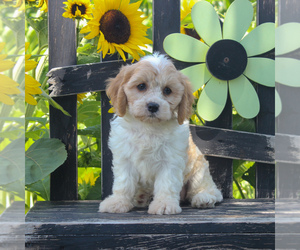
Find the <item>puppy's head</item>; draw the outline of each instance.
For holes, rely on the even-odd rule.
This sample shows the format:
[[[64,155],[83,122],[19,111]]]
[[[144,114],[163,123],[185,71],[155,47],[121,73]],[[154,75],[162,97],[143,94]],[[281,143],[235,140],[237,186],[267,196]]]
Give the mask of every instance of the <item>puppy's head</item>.
[[[178,123],[181,124],[191,115],[192,108],[192,104],[194,100],[191,87],[187,77],[185,76],[175,68],[171,61],[164,56],[156,54],[152,56],[147,56],[137,63],[131,65],[123,66],[118,75],[114,78],[109,79],[106,91],[115,109],[117,115],[122,117],[128,112],[133,116],[138,119],[145,122],[152,122],[165,121],[173,119],[178,119]]]

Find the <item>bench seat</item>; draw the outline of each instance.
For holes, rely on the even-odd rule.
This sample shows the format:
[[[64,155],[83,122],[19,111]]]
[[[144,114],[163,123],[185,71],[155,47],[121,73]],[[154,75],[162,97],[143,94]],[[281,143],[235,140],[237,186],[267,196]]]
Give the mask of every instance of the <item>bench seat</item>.
[[[159,248],[176,249],[195,248],[199,247],[212,248],[225,247],[231,249],[238,245],[241,248],[260,248],[273,249],[275,242],[275,203],[273,199],[238,200],[227,199],[212,209],[194,209],[185,205],[181,214],[173,215],[149,215],[146,209],[137,209],[125,214],[109,214],[97,213],[99,201],[57,201],[37,202],[33,208],[29,211],[26,217],[26,244],[27,248],[54,249],[61,247],[65,249],[78,249],[137,248],[155,249]]]

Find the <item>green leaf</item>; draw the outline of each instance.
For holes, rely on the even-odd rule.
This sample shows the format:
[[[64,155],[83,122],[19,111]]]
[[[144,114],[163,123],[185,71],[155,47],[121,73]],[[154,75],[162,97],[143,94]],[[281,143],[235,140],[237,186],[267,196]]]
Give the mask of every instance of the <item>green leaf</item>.
[[[24,133],[24,129],[11,129],[13,130],[0,132],[0,138],[7,138],[12,140],[16,140],[21,137]]]
[[[52,139],[42,138],[37,141],[31,145],[29,149],[25,153],[25,184],[28,185],[43,179],[52,172],[56,169],[62,164],[63,164],[67,157],[67,153],[64,144],[58,139]]]
[[[47,201],[50,200],[50,175],[48,175],[45,179],[37,181],[37,182],[31,184],[26,186],[26,189],[31,192],[33,192],[40,196],[41,197],[45,200]]]
[[[86,195],[86,200],[101,200],[101,179],[102,178],[98,177],[95,183],[95,184],[90,190],[87,196]]]
[[[233,117],[232,126],[234,130],[250,132],[255,132],[255,120],[253,119],[246,119],[237,114],[234,114]]]
[[[251,186],[255,187],[256,185],[256,166],[253,162],[253,165],[250,167],[248,169],[242,176],[242,179],[247,181],[249,182]]]
[[[38,35],[39,45],[40,48],[48,44],[48,21],[47,14],[45,13],[38,17],[33,17],[32,13],[33,14],[35,14],[35,9],[33,8],[29,8],[27,9],[26,10],[26,20],[32,28],[36,31]]]
[[[194,29],[194,25],[193,25],[191,13],[190,13],[187,15],[181,20],[181,27],[192,29]]]
[[[13,193],[13,194],[18,196],[23,199],[25,198],[25,192],[24,187],[25,183],[24,182],[24,178],[19,180],[18,180],[0,187],[0,190],[4,190],[2,191]],[[24,174],[24,171],[23,172]]]
[[[101,138],[101,125],[99,124],[97,125],[88,127],[84,129],[78,129],[78,135],[90,136],[93,137],[97,138]]]
[[[78,122],[81,123],[85,124],[87,127],[94,126],[98,124],[100,124],[100,102],[98,101],[91,101],[85,100],[78,108]]]
[[[19,139],[12,142],[7,146],[0,152],[0,163],[1,161],[0,168],[0,186],[8,185],[9,184],[22,179],[24,176],[24,141],[23,139]]]
[[[44,134],[46,133],[45,130],[41,129],[38,129],[38,130],[26,132],[25,134],[26,138],[31,138],[35,140],[37,140],[43,137]]]
[[[26,119],[25,117],[26,121],[30,121],[37,122],[45,126],[46,126],[46,125],[48,121],[48,120],[47,118],[37,117],[26,117]]]
[[[41,95],[46,98],[53,107],[59,110],[64,114],[71,117],[71,116],[68,112],[64,110],[62,106],[60,105],[55,101],[42,89],[40,90],[42,90],[42,94]]]

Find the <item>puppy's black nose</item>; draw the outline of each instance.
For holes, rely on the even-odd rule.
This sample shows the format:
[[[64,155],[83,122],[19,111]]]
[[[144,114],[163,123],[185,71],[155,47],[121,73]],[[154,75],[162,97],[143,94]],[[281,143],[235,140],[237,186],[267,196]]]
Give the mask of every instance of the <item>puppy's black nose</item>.
[[[156,113],[157,112],[159,108],[159,104],[152,102],[151,102],[147,104],[148,111],[152,113]]]

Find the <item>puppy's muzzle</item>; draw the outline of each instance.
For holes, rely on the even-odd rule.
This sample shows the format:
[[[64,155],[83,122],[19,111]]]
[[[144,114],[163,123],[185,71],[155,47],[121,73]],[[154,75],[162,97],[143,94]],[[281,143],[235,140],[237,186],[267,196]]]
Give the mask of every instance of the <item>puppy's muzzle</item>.
[[[147,104],[147,108],[150,113],[152,114],[156,113],[159,109],[159,104],[152,102],[151,102]]]

